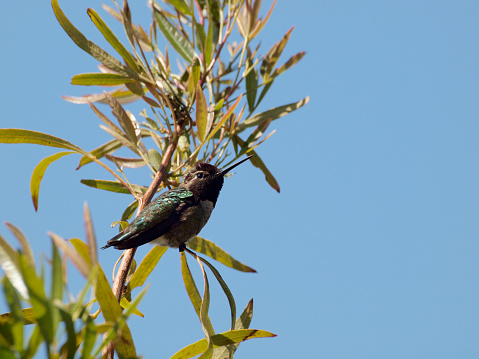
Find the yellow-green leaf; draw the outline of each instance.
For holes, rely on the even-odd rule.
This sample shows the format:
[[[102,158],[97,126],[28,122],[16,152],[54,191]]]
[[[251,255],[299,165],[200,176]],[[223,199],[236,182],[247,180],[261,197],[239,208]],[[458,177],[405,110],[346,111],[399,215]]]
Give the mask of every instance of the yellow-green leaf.
[[[196,90],[196,122],[198,133],[199,140],[203,142],[207,134],[206,131],[207,127],[207,123],[208,109],[205,96],[198,82]]]
[[[12,224],[8,222],[5,222],[5,224],[13,234],[21,245],[23,253],[29,263],[32,267],[35,267],[35,261],[33,252],[31,247],[27,239],[20,229]]]
[[[243,341],[255,338],[260,338],[275,337],[276,335],[270,332],[262,330],[250,329],[243,329],[239,330],[228,331],[220,334],[215,335],[211,337],[214,347],[218,347],[242,342]],[[191,358],[202,353],[207,349],[208,345],[206,339],[203,339],[199,341],[189,345],[179,351],[170,358],[173,359],[182,359]]]
[[[34,169],[31,178],[30,186],[32,199],[35,210],[38,210],[38,202],[40,186],[42,180],[45,172],[48,166],[55,161],[64,156],[74,153],[69,151],[67,152],[60,152],[45,158],[41,161],[38,164]]]
[[[237,126],[236,133],[242,132],[245,128],[259,125],[262,122],[266,120],[275,120],[288,114],[294,111],[307,104],[311,98],[307,97],[297,102],[277,107],[256,115],[251,117],[247,119],[239,125]]]
[[[136,80],[121,75],[109,73],[86,73],[73,76],[71,81],[71,85],[95,86],[93,85],[102,86],[115,86],[133,82],[137,81]]]
[[[154,246],[153,247],[144,258],[141,262],[137,269],[132,276],[129,283],[130,290],[142,286],[157,264],[163,255],[166,251],[168,247]]]
[[[81,183],[91,187],[108,191],[118,193],[131,194],[129,190],[124,187],[121,183],[112,181],[104,180],[85,179],[80,181]],[[138,194],[141,195],[145,193],[147,188],[142,186],[131,184],[132,189]]]
[[[68,257],[72,263],[86,279],[88,277],[90,272],[90,268],[89,264],[85,261],[84,257],[78,255],[77,251],[76,251],[68,244],[66,240],[53,233],[49,232],[49,235],[52,239],[57,247],[62,251],[64,255]]]
[[[111,30],[106,24],[95,10],[88,8],[87,12],[93,22],[113,48],[120,54],[125,61],[134,71],[139,72],[139,68],[133,56],[118,39]]]
[[[231,268],[244,272],[257,272],[254,269],[238,261],[225,251],[214,243],[208,240],[198,236],[197,236],[188,243],[188,247],[195,251],[202,253],[219,262]]]

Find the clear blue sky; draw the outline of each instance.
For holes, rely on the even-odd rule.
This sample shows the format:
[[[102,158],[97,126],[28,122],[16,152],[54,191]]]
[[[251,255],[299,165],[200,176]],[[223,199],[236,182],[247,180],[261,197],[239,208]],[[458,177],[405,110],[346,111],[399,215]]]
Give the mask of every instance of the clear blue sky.
[[[258,150],[282,187],[279,195],[267,186],[261,174],[249,164],[239,167],[236,175],[227,180],[214,213],[201,235],[212,240],[239,259],[258,270],[258,274],[241,274],[218,265],[242,309],[253,296],[255,309],[252,326],[279,334],[275,339],[251,340],[240,347],[237,358],[479,358],[479,193],[478,189],[479,81],[479,4],[475,1],[279,1],[262,39],[266,50],[292,26],[296,26],[281,61],[302,50],[308,51],[302,62],[278,80],[263,105],[263,110],[311,96],[311,102],[304,108],[273,123],[278,132]],[[59,97],[64,94],[81,95],[94,90],[69,85],[73,74],[96,71],[96,62],[73,44],[54,19],[49,1],[8,2],[3,5],[3,19],[0,23],[2,52],[0,126],[31,129],[62,137],[88,150],[109,139],[88,107],[66,103]],[[118,219],[130,198],[87,188],[78,182],[83,178],[110,178],[108,174],[92,165],[75,172],[79,156],[63,158],[48,169],[41,186],[39,211],[35,214],[29,194],[30,175],[36,163],[56,150],[30,145],[1,145],[0,220],[12,222],[24,231],[38,254],[51,255],[49,230],[65,238],[83,237],[82,208],[85,200],[90,206],[98,240],[103,243],[117,232],[109,224]],[[181,282],[178,252],[169,250],[149,279],[151,286],[140,308],[147,317],[132,319],[131,325],[137,349],[146,358],[167,357],[204,335]],[[102,44],[85,11],[90,6],[107,18],[98,1],[64,2],[59,2],[68,16],[88,37]],[[211,315],[218,332],[228,329],[228,306],[217,285],[213,287]],[[145,23],[146,0],[133,6],[133,21]],[[105,268],[111,268],[120,252],[102,251],[100,259]],[[70,286],[75,293],[82,279],[71,271]],[[0,233],[13,243],[13,237],[2,223]],[[149,248],[140,248],[136,258],[141,259]],[[137,182],[148,183],[147,172]]]

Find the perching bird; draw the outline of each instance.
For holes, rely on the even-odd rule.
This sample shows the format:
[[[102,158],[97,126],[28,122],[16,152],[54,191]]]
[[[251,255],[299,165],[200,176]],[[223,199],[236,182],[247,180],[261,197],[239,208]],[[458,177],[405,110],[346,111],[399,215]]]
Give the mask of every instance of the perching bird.
[[[113,246],[117,249],[128,249],[149,243],[181,249],[186,243],[197,235],[208,221],[216,203],[220,191],[224,182],[224,175],[237,166],[251,157],[250,156],[221,171],[213,165],[205,163],[197,163],[176,189],[172,189],[160,195],[143,209],[137,217],[121,232],[107,242],[103,249]]]

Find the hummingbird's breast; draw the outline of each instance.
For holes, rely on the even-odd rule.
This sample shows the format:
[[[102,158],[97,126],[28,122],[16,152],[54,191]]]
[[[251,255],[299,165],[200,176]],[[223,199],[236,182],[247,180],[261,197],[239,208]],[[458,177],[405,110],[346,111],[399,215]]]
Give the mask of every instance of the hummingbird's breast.
[[[160,237],[150,243],[177,248],[183,243],[186,243],[193,238],[198,235],[202,228],[205,226],[209,219],[214,208],[213,202],[208,200],[202,200],[197,205],[187,208],[181,213],[180,220],[175,223],[169,231]]]

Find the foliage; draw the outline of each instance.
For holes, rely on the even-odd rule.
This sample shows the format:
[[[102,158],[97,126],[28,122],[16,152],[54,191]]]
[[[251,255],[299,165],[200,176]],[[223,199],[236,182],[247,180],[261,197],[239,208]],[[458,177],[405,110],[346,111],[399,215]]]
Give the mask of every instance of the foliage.
[[[268,184],[279,193],[279,184],[255,150],[275,132],[264,135],[273,121],[305,105],[309,98],[260,112],[260,105],[277,77],[301,60],[305,53],[299,52],[278,67],[278,61],[292,33],[292,28],[262,56],[257,38],[272,13],[275,2],[263,18],[259,17],[261,0],[167,0],[161,5],[153,1],[148,2],[153,14],[153,23],[148,32],[141,26],[133,23],[128,1],[115,8],[103,5],[104,10],[123,25],[129,46],[124,45],[95,10],[89,8],[87,14],[105,40],[117,52],[117,58],[86,38],[67,18],[56,0],[52,0],[52,7],[59,24],[78,47],[100,62],[99,73],[76,74],[71,80],[74,85],[107,87],[108,91],[79,97],[63,96],[68,102],[88,104],[103,123],[100,127],[113,138],[90,152],[52,135],[21,129],[0,129],[0,143],[30,143],[65,149],[42,160],[34,169],[31,180],[31,193],[34,206],[38,210],[40,183],[50,163],[70,154],[81,154],[78,168],[95,162],[116,179],[84,179],[81,183],[94,188],[119,193],[130,193],[135,199],[115,224],[125,225],[135,211],[140,212],[157,192],[166,187],[175,187],[192,164],[198,161],[209,162],[217,166],[226,166],[246,154],[254,154],[250,161],[263,173]],[[131,314],[142,315],[137,307],[145,288],[133,299],[132,290],[145,286],[145,281],[167,249],[155,246],[137,267],[133,259],[135,249],[125,252],[112,289],[97,261],[95,240],[88,208],[85,207],[86,242],[75,239],[66,241],[51,232],[53,246],[50,295],[46,294],[43,268],[37,273],[33,255],[27,240],[15,226],[9,226],[23,249],[17,252],[0,236],[0,262],[5,273],[3,287],[10,311],[0,317],[0,351],[11,357],[33,357],[41,343],[45,343],[49,357],[97,357],[102,352],[111,356],[112,343],[120,359],[138,356],[126,321]],[[181,254],[181,268],[186,289],[204,330],[205,338],[180,350],[173,358],[189,358],[201,354],[201,358],[231,358],[241,341],[253,338],[275,336],[267,331],[249,329],[253,308],[252,300],[237,319],[234,297],[218,271],[210,262],[191,251],[195,250],[229,267],[245,272],[255,272],[210,241],[196,237]],[[231,329],[221,334],[216,334],[208,315],[209,305],[209,284],[205,265],[210,270],[228,298],[231,311]],[[85,287],[75,299],[65,303],[66,274],[62,271],[67,257],[86,279]],[[131,183],[124,172],[124,168],[146,168],[151,172],[153,179],[149,187]],[[203,274],[204,284],[202,297],[193,279],[186,258],[186,252],[196,260]],[[146,108],[139,114],[144,119],[141,124],[123,105],[140,100]],[[101,111],[95,103],[107,104],[116,123]],[[35,325],[29,339],[24,342],[24,327],[27,323]],[[96,302],[100,305],[97,313],[91,313],[91,306]],[[92,299],[86,304],[84,299],[91,289]],[[99,324],[95,321],[100,312],[105,321]],[[102,162],[103,158],[112,163],[116,171]],[[130,157],[119,155],[117,151],[130,152]],[[176,66],[170,61],[171,57],[176,59]],[[240,35],[232,34],[235,27]]]

